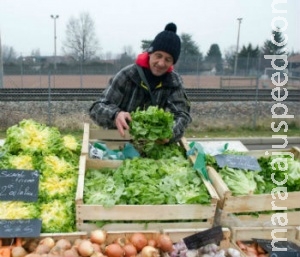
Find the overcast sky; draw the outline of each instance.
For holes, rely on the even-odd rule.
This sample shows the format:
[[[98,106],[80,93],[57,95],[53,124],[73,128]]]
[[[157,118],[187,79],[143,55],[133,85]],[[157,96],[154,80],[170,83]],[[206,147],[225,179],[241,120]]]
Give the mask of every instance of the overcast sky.
[[[88,12],[95,23],[95,30],[101,49],[101,54],[104,58],[107,53],[118,54],[123,52],[125,47],[131,46],[134,54],[138,54],[141,50],[141,40],[145,39],[152,40],[156,34],[163,30],[168,21],[176,23],[178,34],[185,33],[190,34],[199,47],[200,51],[205,55],[211,45],[215,43],[219,45],[222,54],[231,47],[235,47],[237,43],[238,25],[237,18],[243,18],[240,28],[240,46],[251,44],[260,48],[265,40],[270,39],[272,28],[272,22],[279,27],[287,26],[285,32],[288,38],[287,47],[289,51],[293,50],[300,52],[300,0],[287,0],[283,3],[276,5],[280,10],[286,10],[286,13],[272,13],[272,3],[277,0],[153,0],[149,1],[141,0],[10,0],[0,0],[0,29],[2,45],[13,47],[18,55],[30,55],[33,50],[39,49],[41,55],[54,55],[54,21],[49,15],[60,15],[56,21],[57,35],[57,55],[62,54],[62,44],[65,38],[66,25],[71,17],[77,18],[83,12]],[[277,16],[282,17],[274,22]]]

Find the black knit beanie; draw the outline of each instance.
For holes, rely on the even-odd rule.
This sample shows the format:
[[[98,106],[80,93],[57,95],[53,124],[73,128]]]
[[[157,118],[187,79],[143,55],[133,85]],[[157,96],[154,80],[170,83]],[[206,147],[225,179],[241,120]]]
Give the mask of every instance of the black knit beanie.
[[[165,28],[164,31],[161,32],[155,37],[148,50],[149,53],[152,53],[156,51],[163,51],[169,54],[173,57],[174,63],[174,65],[177,61],[179,57],[181,48],[181,42],[179,37],[176,33],[177,29],[177,26],[173,23],[168,23]]]

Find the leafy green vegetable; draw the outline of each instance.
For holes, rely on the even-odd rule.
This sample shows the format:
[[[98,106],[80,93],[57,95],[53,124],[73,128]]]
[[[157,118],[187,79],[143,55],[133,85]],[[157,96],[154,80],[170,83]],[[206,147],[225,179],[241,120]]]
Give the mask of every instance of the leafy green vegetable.
[[[164,111],[163,109],[156,106],[151,106],[144,110],[140,110],[139,108],[135,111],[131,113],[132,120],[130,123],[130,129],[129,131],[132,137],[134,142],[134,146],[138,149],[140,153],[146,157],[149,157],[147,153],[157,151],[154,149],[156,146],[156,141],[164,139],[171,139],[173,135],[174,116],[172,113]]]
[[[167,159],[155,160],[147,158],[126,159],[121,166],[116,169],[88,170],[86,174],[84,186],[84,202],[87,204],[98,204],[109,207],[119,204],[129,204],[138,205],[151,204],[155,205],[162,204],[209,204],[210,200],[209,194],[204,184],[193,168],[188,160],[182,157],[175,157]]]
[[[289,155],[280,155],[264,157],[259,157],[258,161],[262,169],[262,174],[266,183],[266,188],[265,192],[270,193],[272,189],[278,186],[274,181],[285,181],[285,175],[287,175],[287,182],[283,185],[287,187],[288,192],[296,191],[300,191],[300,161],[293,158]],[[271,177],[274,176],[274,179]]]
[[[41,211],[40,217],[42,220],[42,232],[52,233],[64,231],[63,232],[75,232],[75,214],[74,210],[75,208],[75,204],[73,198],[69,197],[69,198],[58,200],[54,200],[50,202],[41,203],[40,207]]]
[[[130,124],[130,133],[135,140],[144,140],[155,141],[159,139],[167,139],[171,138],[173,133],[172,129],[174,120],[173,114],[169,112],[165,112],[162,108],[158,108],[157,106],[149,106],[147,110],[140,110],[139,108],[134,112],[131,113],[132,118],[132,122]]]
[[[251,171],[239,169],[234,169],[226,166],[219,170],[219,174],[226,184],[231,191],[233,195],[242,195],[255,194],[259,192],[264,187],[264,183],[263,179],[259,174],[259,172],[255,171]],[[260,186],[258,188],[258,182]]]
[[[0,201],[0,219],[30,219],[39,218],[40,213],[38,204],[36,203],[17,201]]]
[[[3,148],[12,154],[17,154],[22,151],[24,153],[33,154],[38,153],[42,153],[55,152],[59,150],[58,147],[62,146],[61,135],[58,129],[54,127],[49,127],[44,124],[41,124],[33,120],[22,120],[16,125],[9,127],[6,132],[6,137],[5,142]]]

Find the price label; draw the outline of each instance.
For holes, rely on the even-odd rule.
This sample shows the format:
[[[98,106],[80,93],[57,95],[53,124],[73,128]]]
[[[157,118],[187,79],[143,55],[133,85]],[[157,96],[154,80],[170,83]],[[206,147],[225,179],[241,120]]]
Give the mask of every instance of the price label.
[[[188,249],[197,249],[208,244],[209,244],[213,243],[218,245],[223,238],[223,233],[222,228],[221,226],[217,226],[210,229],[204,230],[206,231],[199,232],[190,236],[183,238],[183,240]]]
[[[231,168],[244,169],[256,171],[260,171],[262,169],[261,168],[256,158],[252,156],[240,155],[226,155],[228,154],[222,155],[223,154],[219,155],[215,155],[216,160],[219,167],[221,167],[221,168],[226,166]]]
[[[39,237],[40,235],[41,227],[42,223],[41,220],[37,219],[20,219],[18,220],[0,220],[0,238],[5,238],[26,237]]]
[[[0,201],[24,201],[33,202],[37,201],[38,195],[39,172],[35,170],[21,170],[8,169],[4,170],[0,170]]]

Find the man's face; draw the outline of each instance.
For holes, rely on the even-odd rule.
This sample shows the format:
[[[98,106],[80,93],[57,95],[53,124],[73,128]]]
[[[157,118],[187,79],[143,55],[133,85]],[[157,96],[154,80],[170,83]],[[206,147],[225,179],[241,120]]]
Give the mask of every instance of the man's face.
[[[149,64],[151,72],[156,76],[160,76],[167,72],[167,71],[173,64],[173,57],[169,54],[165,52],[161,51],[156,51],[148,55],[150,56],[149,60]]]

